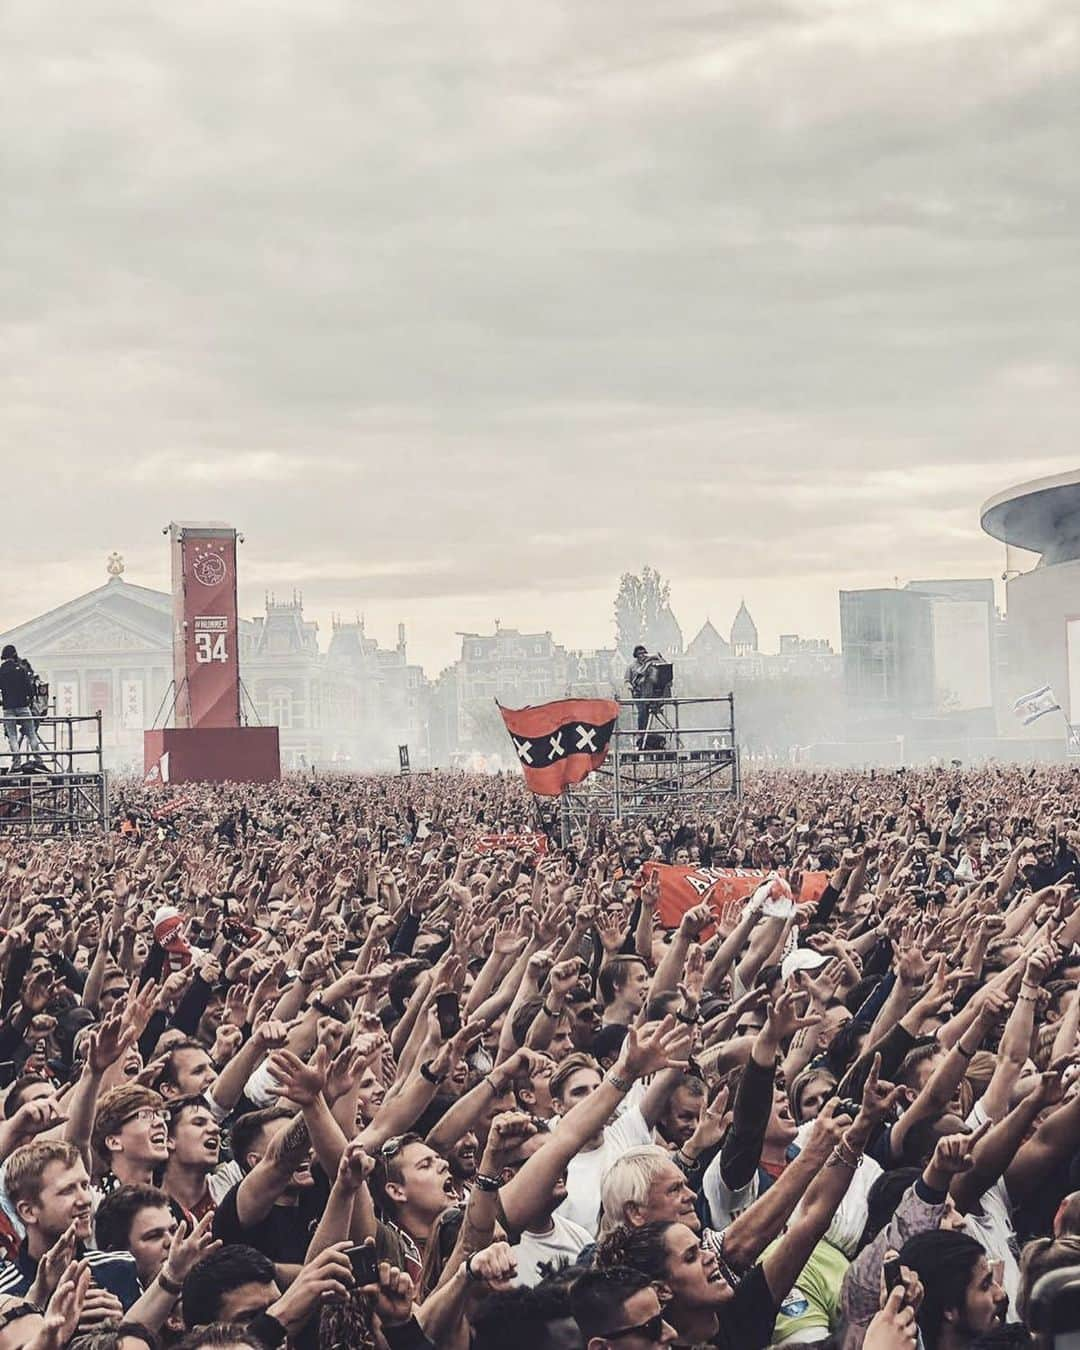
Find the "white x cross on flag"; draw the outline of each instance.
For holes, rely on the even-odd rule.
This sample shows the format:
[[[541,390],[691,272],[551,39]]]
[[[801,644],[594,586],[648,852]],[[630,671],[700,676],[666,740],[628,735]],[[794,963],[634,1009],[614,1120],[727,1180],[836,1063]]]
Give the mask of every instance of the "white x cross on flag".
[[[596,728],[587,728],[579,724],[576,728],[578,735],[577,748],[578,752],[587,749],[592,753],[596,753],[597,749],[595,742]]]
[[[562,739],[563,733],[561,730],[549,738],[549,757],[562,756],[566,753],[562,745]]]
[[[519,757],[521,761],[530,765],[534,762],[531,755],[532,743],[529,740],[519,741],[515,738],[512,738]]]

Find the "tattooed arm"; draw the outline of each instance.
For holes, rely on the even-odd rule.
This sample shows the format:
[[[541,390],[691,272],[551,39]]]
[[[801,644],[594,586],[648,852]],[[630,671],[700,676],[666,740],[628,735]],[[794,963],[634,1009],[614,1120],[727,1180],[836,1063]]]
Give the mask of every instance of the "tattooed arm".
[[[281,1128],[271,1139],[265,1154],[241,1182],[237,1192],[236,1204],[239,1223],[246,1228],[253,1227],[267,1217],[278,1198],[284,1193],[294,1172],[309,1155],[310,1139],[303,1115],[299,1114],[284,1123]]]

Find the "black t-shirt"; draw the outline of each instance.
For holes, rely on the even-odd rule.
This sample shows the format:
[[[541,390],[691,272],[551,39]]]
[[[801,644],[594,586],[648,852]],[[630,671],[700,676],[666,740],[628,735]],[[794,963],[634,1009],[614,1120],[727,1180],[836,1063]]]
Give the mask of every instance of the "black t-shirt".
[[[326,1207],[330,1186],[323,1172],[316,1166],[312,1168],[316,1184],[299,1192],[297,1205],[274,1205],[266,1217],[250,1228],[245,1228],[240,1222],[237,1210],[238,1183],[225,1195],[214,1214],[212,1234],[226,1244],[242,1244],[254,1247],[276,1263],[303,1264],[310,1241]]]
[[[721,1350],[765,1350],[772,1338],[779,1305],[769,1288],[762,1266],[758,1264],[752,1267],[738,1284],[732,1299],[719,1309],[719,1330],[712,1344]]]

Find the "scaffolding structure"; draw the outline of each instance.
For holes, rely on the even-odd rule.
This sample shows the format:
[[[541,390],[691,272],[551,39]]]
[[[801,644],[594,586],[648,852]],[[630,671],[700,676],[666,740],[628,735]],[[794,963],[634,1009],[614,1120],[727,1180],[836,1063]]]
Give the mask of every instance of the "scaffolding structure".
[[[40,837],[102,831],[108,820],[108,783],[103,761],[101,712],[85,716],[46,716],[34,719],[37,732],[45,746],[45,751],[29,752],[24,741],[17,756],[4,738],[0,741],[0,836]]]
[[[619,701],[619,715],[604,766],[565,793],[565,807],[576,822],[596,813],[605,819],[626,819],[675,813],[700,816],[718,808],[724,801],[741,796],[739,756],[735,735],[734,695],[730,694],[708,698],[664,698]],[[649,726],[643,730],[637,728],[637,710],[640,703],[649,703]]]

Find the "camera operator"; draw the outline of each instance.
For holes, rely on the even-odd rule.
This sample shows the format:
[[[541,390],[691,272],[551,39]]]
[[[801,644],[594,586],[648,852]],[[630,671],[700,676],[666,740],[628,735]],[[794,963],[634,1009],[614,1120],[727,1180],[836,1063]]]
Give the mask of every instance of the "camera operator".
[[[657,658],[650,656],[645,645],[637,644],[632,653],[633,659],[625,674],[625,679],[636,702],[637,722],[637,749],[644,748],[650,716],[651,705],[648,699],[647,674]]]
[[[19,659],[15,645],[7,644],[0,653],[0,698],[3,704],[4,731],[13,756],[12,769],[19,766],[20,738],[25,739],[31,751],[38,754],[46,752],[47,748],[38,735],[36,722],[31,706],[34,698],[36,681],[28,662]]]

